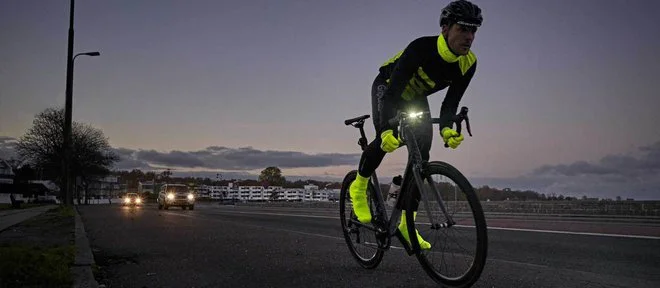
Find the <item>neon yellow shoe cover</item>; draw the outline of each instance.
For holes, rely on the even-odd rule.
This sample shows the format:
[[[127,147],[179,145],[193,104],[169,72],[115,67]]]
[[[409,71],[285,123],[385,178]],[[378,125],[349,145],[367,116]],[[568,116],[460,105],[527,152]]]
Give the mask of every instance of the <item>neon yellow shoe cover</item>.
[[[362,177],[358,172],[356,179],[352,183],[349,188],[349,193],[352,201],[353,211],[356,216],[361,223],[370,223],[372,219],[366,193],[368,181],[368,178]]]

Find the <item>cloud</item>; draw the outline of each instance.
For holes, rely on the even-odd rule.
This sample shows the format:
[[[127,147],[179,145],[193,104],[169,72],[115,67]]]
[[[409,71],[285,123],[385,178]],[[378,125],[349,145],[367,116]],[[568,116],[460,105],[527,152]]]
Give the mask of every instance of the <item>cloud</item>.
[[[609,155],[604,157],[596,163],[581,161],[566,165],[545,165],[533,170],[531,173],[513,178],[481,178],[472,180],[477,186],[484,185],[501,188],[509,188],[521,190],[532,190],[542,193],[550,194],[552,193],[580,197],[584,195],[589,197],[610,198],[614,199],[617,195],[624,198],[647,199],[660,199],[660,141],[651,145],[641,147],[636,151],[639,156],[635,157],[628,155]]]
[[[193,151],[181,151],[175,150],[167,152],[161,152],[154,150],[134,150],[123,148],[116,149],[123,159],[123,166],[138,165],[163,166],[193,169],[216,169],[242,171],[260,169],[270,166],[276,166],[282,168],[296,168],[323,167],[341,165],[353,165],[359,161],[360,154],[344,154],[338,153],[316,154],[309,154],[291,151],[282,151],[258,150],[251,147],[233,148],[212,146],[203,150]]]
[[[113,148],[114,152],[119,156],[120,160],[116,163],[114,168],[123,170],[138,169],[153,169],[157,167],[164,167],[190,169],[202,169],[225,170],[244,171],[260,169],[270,166],[276,166],[282,168],[299,168],[324,167],[342,165],[353,165],[359,161],[360,154],[345,154],[337,153],[313,154],[291,151],[258,150],[251,147],[232,148],[217,146],[211,146],[205,149],[196,151],[183,151],[175,150],[167,152],[162,152],[151,149],[150,150],[122,148]],[[14,154],[16,139],[5,136],[0,136],[0,157],[8,157]]]
[[[119,161],[115,163],[114,167],[115,169],[124,170],[141,169],[145,170],[154,169],[148,162],[141,160],[136,159],[135,156],[136,151],[131,149],[123,148],[113,148],[113,150],[119,157]]]
[[[166,153],[157,152],[156,150],[141,150],[136,153],[137,159],[150,163],[167,166],[182,167],[190,168],[201,167],[205,167],[204,163],[199,156],[192,153],[179,151],[173,151]]]
[[[532,190],[541,193],[580,197],[584,195],[589,197],[612,198],[618,196],[643,200],[652,199],[660,199],[660,141],[641,148],[627,155],[608,155],[593,163],[582,161],[558,165],[544,165],[518,177],[506,178],[477,178],[469,179],[476,188],[485,185],[500,188],[509,188],[519,190]],[[212,146],[196,151],[178,151],[161,152],[154,150],[137,150],[125,148],[113,148],[114,152],[120,156],[120,161],[115,164],[115,169],[125,170],[138,169],[147,170],[168,167],[183,173],[194,173],[186,170],[214,170],[197,172],[210,174],[209,178],[214,178],[216,171],[220,170],[233,172],[221,172],[223,177],[250,178],[255,177],[248,171],[260,169],[270,166],[276,166],[283,169],[325,167],[344,165],[355,165],[359,160],[361,154],[343,154],[339,153],[313,154],[291,151],[258,150],[252,147],[232,148],[220,146]],[[0,157],[9,158],[8,155],[15,155],[16,138],[0,136]],[[313,177],[304,176],[304,178],[318,178],[323,176]]]
[[[555,175],[574,176],[583,174],[604,175],[613,173],[617,173],[614,169],[607,167],[591,164],[583,161],[579,161],[569,165],[555,165],[557,166],[545,165],[536,169],[531,174],[538,175]]]

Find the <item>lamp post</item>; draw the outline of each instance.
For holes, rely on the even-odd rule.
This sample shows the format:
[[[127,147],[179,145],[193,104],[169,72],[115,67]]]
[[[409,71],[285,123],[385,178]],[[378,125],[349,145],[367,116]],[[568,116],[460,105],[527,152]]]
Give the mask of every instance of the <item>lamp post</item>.
[[[63,165],[63,185],[64,191],[61,192],[62,199],[65,205],[73,205],[73,196],[70,187],[71,149],[72,111],[72,106],[73,98],[72,94],[73,74],[73,66],[75,58],[80,55],[93,56],[99,56],[100,52],[91,52],[79,53],[73,56],[74,36],[74,14],[75,2],[74,0],[70,0],[70,23],[68,33],[67,73],[66,78],[66,88],[65,119],[63,137]]]
[[[64,113],[64,155],[65,163],[64,168],[65,170],[64,181],[66,205],[73,204],[73,195],[71,189],[71,136],[71,126],[73,110],[73,69],[76,57],[83,55],[86,56],[100,56],[101,52],[96,51],[92,52],[77,53],[71,60],[71,66],[67,73],[66,98],[66,107]],[[71,36],[74,34],[70,30]],[[70,44],[74,43],[70,40]]]
[[[92,52],[77,53],[71,60],[71,66],[67,73],[66,99],[64,136],[65,162],[65,173],[64,182],[66,205],[72,204],[73,200],[73,196],[70,185],[71,181],[71,147],[72,121],[73,79],[73,74],[75,59],[79,56],[92,56],[90,57],[100,56],[100,52],[96,51]]]

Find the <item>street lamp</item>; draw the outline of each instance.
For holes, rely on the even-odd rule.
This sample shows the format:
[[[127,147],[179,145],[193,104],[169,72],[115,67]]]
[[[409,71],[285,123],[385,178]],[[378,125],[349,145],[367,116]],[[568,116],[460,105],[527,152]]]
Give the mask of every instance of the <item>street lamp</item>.
[[[76,54],[73,59],[75,62],[75,58],[81,55],[90,56],[100,56],[100,52],[96,51],[92,52],[90,52],[80,53]]]

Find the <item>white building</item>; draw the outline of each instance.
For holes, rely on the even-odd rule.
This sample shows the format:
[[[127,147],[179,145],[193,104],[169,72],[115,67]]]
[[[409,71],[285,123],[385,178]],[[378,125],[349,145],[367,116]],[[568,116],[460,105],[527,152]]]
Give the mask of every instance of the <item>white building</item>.
[[[301,201],[304,197],[305,190],[303,189],[285,189],[283,195],[284,193],[284,199],[287,201]]]
[[[210,198],[211,192],[211,187],[213,186],[202,185],[197,187],[196,187],[194,191],[195,197],[201,199],[206,199]]]
[[[304,188],[284,188],[280,186],[270,186],[266,187],[260,186],[236,186],[231,183],[226,186],[215,186],[203,185],[196,188],[197,197],[215,200],[259,201],[334,201],[338,199],[339,189],[321,189],[316,185],[305,185]]]
[[[304,192],[304,197],[303,201],[328,201],[329,195],[329,191],[324,189],[323,190],[313,189],[305,189]]]
[[[317,190],[320,188],[316,185],[310,184],[308,185],[304,185],[304,189],[307,190]]]

